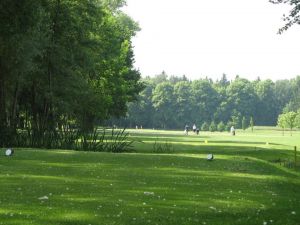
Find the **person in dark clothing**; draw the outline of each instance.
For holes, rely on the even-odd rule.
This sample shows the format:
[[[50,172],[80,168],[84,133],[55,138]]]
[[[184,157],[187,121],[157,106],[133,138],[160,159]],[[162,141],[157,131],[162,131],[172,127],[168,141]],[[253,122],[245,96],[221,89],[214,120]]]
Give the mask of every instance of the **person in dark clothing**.
[[[189,129],[189,127],[186,123],[185,127],[185,131],[184,131],[186,135],[188,135]]]

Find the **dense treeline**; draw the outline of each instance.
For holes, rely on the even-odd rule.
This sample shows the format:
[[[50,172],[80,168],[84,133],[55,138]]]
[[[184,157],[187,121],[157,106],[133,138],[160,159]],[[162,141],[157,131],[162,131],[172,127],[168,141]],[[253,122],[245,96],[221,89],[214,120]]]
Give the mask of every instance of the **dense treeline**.
[[[138,101],[129,104],[129,111],[127,117],[121,120],[114,120],[113,123],[130,127],[141,126],[147,128],[156,128],[183,129],[186,123],[190,126],[195,123],[199,128],[216,130],[228,129],[229,126],[234,125],[238,128],[244,128],[250,125],[250,121],[256,125],[276,125],[279,113],[290,111],[297,111],[300,107],[300,76],[290,80],[279,80],[275,82],[268,80],[259,80],[251,81],[238,77],[229,82],[224,74],[220,80],[214,82],[209,78],[190,81],[184,76],[180,77],[173,76],[169,77],[164,72],[152,78],[148,77],[144,79],[146,87],[140,94]]]
[[[134,100],[142,87],[139,72],[133,68],[133,51],[131,39],[139,29],[138,25],[129,17],[119,10],[124,5],[124,0],[0,0],[0,7],[0,146],[10,145],[20,132],[26,131],[31,139],[31,146],[44,146],[47,137],[56,135],[58,131],[75,126],[84,133],[93,130],[94,125],[113,116],[117,117],[125,114],[127,110],[127,103]]]

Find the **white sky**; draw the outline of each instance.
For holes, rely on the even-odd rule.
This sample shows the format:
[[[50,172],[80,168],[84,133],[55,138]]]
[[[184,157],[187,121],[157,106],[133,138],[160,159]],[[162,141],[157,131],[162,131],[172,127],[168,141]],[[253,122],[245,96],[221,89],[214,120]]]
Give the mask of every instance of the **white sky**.
[[[283,23],[281,19],[283,14],[288,12],[288,8],[284,5],[274,5],[265,0],[127,0],[127,6],[124,11],[140,24],[141,30],[133,40],[136,63],[135,67],[139,69],[143,76],[160,74],[163,70],[169,75],[185,75],[192,80],[207,76],[214,79],[220,78],[223,73],[227,74],[228,78],[232,79],[237,75],[253,80],[259,76],[263,79],[269,78],[273,80],[291,78],[300,75],[300,26],[296,25],[281,35],[277,34],[278,29]]]

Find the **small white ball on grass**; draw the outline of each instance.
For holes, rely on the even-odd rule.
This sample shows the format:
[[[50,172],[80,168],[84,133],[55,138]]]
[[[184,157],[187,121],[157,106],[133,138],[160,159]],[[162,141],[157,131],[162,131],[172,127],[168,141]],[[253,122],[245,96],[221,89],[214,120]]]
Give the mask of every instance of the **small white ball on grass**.
[[[9,148],[5,151],[5,155],[8,156],[12,156],[14,152],[14,150],[10,148]]]
[[[214,159],[214,155],[212,154],[208,154],[207,156],[207,160],[212,161]]]

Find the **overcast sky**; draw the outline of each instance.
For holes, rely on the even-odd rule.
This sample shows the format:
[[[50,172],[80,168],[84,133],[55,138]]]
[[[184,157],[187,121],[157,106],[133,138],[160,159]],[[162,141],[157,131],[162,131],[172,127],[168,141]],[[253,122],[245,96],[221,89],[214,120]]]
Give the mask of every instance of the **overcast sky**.
[[[288,12],[288,8],[283,5],[274,5],[265,0],[163,0],[127,0],[127,6],[123,10],[139,23],[141,30],[133,40],[135,56],[135,66],[139,69],[143,76],[160,74],[163,70],[169,75],[185,75],[192,80],[207,76],[214,79],[220,78],[223,73],[227,74],[228,78],[232,79],[237,75],[253,80],[259,76],[263,79],[270,78],[274,80],[294,77],[300,74],[300,25],[296,26],[281,35],[277,34],[278,29],[283,23],[281,19],[283,14]]]

